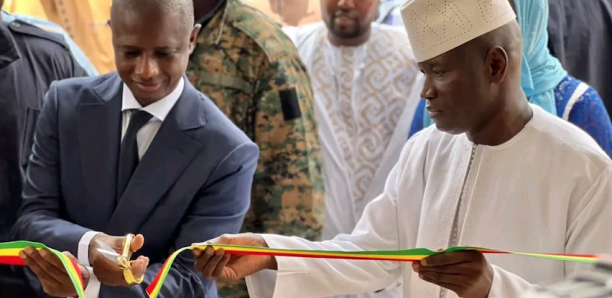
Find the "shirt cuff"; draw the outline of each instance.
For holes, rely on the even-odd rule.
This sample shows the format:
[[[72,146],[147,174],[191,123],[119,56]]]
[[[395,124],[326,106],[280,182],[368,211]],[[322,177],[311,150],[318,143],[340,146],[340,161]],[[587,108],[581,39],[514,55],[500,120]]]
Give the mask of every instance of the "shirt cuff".
[[[86,267],[90,274],[90,278],[87,286],[84,292],[85,296],[85,298],[98,298],[101,285],[94,273],[92,268],[90,267]]]
[[[89,247],[92,240],[96,235],[100,233],[101,232],[91,231],[87,231],[81,238],[78,245],[77,254],[78,261],[84,266],[86,267],[90,267],[91,266],[89,260]]]
[[[94,273],[92,267],[87,267],[85,268],[89,271],[90,277],[88,284],[84,292],[85,296],[85,298],[99,298],[99,293],[101,285]],[[66,297],[69,298],[79,298],[75,296],[76,297]]]
[[[276,280],[277,272],[274,270],[268,270],[266,269],[245,278],[246,283],[249,297],[254,298],[270,298],[274,296],[274,290],[276,286]]]

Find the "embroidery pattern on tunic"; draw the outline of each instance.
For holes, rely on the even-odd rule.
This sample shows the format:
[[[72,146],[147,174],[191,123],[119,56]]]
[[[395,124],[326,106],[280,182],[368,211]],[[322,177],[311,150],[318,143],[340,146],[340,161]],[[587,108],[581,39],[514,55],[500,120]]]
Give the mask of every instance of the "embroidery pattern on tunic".
[[[397,68],[397,65],[407,65],[399,61],[409,61],[410,57],[398,48],[406,42],[396,40],[395,36],[383,30],[375,30],[366,44],[358,47],[335,47],[329,44],[324,27],[317,39],[323,51],[317,51],[313,56],[312,78],[317,100],[322,101],[341,151],[346,172],[349,178],[354,200],[363,199],[380,164],[406,103],[406,94],[409,94],[415,74]]]

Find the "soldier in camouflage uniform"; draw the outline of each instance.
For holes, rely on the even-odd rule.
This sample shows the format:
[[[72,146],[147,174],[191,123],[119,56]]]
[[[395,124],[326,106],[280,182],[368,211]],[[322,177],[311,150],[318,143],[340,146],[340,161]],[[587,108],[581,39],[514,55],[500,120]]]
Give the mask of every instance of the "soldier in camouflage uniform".
[[[294,45],[277,24],[256,9],[236,0],[221,0],[208,9],[201,9],[205,5],[215,4],[213,0],[194,0],[197,19],[202,28],[188,67],[187,74],[192,84],[216,103],[234,123],[244,131],[260,148],[259,164],[253,183],[251,208],[245,220],[243,231],[248,232],[294,235],[317,241],[321,235],[324,212],[324,192],[321,168],[322,156],[315,122],[313,95],[309,77]],[[240,284],[218,285],[221,298],[244,298],[249,297],[243,280]]]

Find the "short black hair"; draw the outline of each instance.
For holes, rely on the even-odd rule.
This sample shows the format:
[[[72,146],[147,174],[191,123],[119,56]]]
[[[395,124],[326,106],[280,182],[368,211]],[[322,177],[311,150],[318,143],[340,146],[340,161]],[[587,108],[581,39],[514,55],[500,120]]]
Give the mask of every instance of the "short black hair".
[[[192,28],[194,25],[194,15],[193,0],[113,0],[111,10],[111,25],[114,16],[118,13],[124,13],[126,12],[136,14],[136,15],[148,13],[156,13],[162,15],[171,15],[177,17],[177,22],[180,21],[182,25]]]

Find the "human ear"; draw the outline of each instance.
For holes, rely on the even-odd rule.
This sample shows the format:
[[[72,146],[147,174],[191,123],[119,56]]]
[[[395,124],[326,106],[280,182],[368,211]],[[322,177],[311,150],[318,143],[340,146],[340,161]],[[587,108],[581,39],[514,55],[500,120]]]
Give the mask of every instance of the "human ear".
[[[193,29],[190,36],[189,45],[189,53],[191,54],[195,48],[196,44],[197,38],[200,32],[202,27],[200,24],[196,24]]]
[[[486,57],[485,64],[487,68],[487,75],[489,76],[489,80],[493,83],[499,83],[503,81],[507,73],[508,69],[508,60],[509,60],[507,52],[503,48],[499,47],[493,47],[488,53]]]

